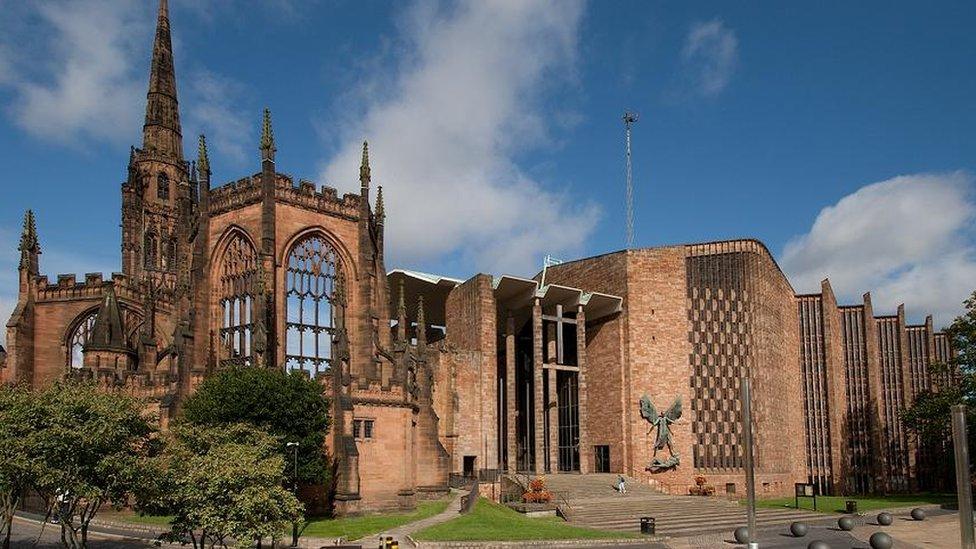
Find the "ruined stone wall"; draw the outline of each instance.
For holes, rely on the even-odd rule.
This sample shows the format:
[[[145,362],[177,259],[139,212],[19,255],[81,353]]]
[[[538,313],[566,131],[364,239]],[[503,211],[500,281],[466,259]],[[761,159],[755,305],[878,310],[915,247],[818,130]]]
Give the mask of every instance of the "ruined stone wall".
[[[498,393],[497,338],[497,315],[491,277],[487,275],[477,275],[454,289],[448,297],[446,307],[447,333],[444,342],[445,352],[441,357],[441,366],[454,371],[454,389],[457,401],[457,411],[453,423],[455,440],[452,450],[452,471],[462,472],[464,456],[476,456],[475,469],[495,469],[499,467],[498,458],[497,397]]]
[[[438,440],[451,457],[455,454],[454,449],[457,437],[456,422],[459,405],[458,396],[456,390],[456,361],[450,356],[450,352],[439,345],[439,348],[430,350],[428,354],[428,366],[432,373],[432,409],[439,419],[438,428]]]
[[[418,373],[419,383],[423,385],[419,405],[414,414],[415,420],[416,484],[419,497],[441,494],[448,489],[449,474],[451,470],[451,456],[441,437],[443,420],[437,410],[438,392],[445,392],[453,403],[453,391],[438,391],[436,369],[431,363],[439,360],[441,350],[428,348],[425,365],[418,363],[418,368],[423,368]]]
[[[411,465],[413,460],[412,409],[393,404],[399,398],[384,391],[373,391],[376,401],[370,405],[356,404],[353,414],[354,419],[369,419],[375,421],[372,439],[360,438],[355,440],[359,455],[360,504],[358,510],[370,510],[400,507],[409,508],[414,504],[412,489],[415,485]],[[360,398],[368,397],[367,391],[360,391]],[[383,399],[391,403],[387,405],[382,404]]]

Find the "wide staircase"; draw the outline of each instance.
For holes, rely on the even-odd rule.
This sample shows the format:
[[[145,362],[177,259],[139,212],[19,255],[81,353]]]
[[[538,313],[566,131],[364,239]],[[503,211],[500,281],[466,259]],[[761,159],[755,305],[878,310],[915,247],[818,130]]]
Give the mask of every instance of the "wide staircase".
[[[718,497],[674,496],[664,494],[631,478],[627,478],[625,495],[616,491],[617,474],[555,474],[546,477],[548,489],[568,503],[567,519],[575,525],[614,531],[639,531],[641,517],[654,517],[657,535],[679,537],[726,532],[730,535],[735,528],[746,524],[746,506]],[[761,509],[757,510],[757,527],[785,524],[798,520],[824,520],[826,515],[789,509]]]

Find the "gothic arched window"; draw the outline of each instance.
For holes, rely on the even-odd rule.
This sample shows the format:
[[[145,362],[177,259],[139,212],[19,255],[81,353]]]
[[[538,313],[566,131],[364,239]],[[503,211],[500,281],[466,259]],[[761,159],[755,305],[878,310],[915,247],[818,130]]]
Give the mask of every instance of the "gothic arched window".
[[[80,316],[66,340],[68,349],[68,367],[75,369],[83,368],[83,355],[84,347],[89,343],[98,312],[97,307]],[[125,339],[130,345],[136,333],[143,327],[143,315],[138,310],[130,308],[124,304],[120,304],[123,326],[126,331]]]
[[[332,337],[336,312],[333,307],[336,297],[336,284],[342,275],[337,251],[320,235],[311,235],[297,242],[288,255],[285,284],[286,308],[286,367],[288,371],[303,370],[313,376],[327,370],[330,366]]]
[[[168,176],[163,172],[159,172],[156,179],[157,187],[157,194],[158,198],[164,200],[168,200],[170,195],[170,182]]]
[[[76,325],[68,340],[69,347],[68,362],[69,367],[73,369],[79,369],[83,367],[83,350],[90,340],[97,313],[97,308],[84,316]]]
[[[147,268],[154,269],[157,267],[158,245],[158,240],[156,235],[152,230],[145,233],[144,242],[144,266]]]
[[[172,271],[176,271],[177,244],[177,240],[175,236],[171,236],[166,242],[166,246],[165,251],[161,254],[162,260],[162,266],[163,270]]]
[[[255,286],[258,273],[256,251],[250,242],[240,233],[235,233],[225,249],[219,265],[219,274],[217,290],[219,301],[221,353],[221,365],[250,365],[252,353],[252,339],[254,324],[254,304]]]

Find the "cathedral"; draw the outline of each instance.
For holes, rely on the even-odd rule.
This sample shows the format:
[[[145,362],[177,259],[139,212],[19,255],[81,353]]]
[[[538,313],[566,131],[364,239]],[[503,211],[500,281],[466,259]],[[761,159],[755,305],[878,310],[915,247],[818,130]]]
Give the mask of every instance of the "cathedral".
[[[326,449],[340,461],[337,507],[342,514],[415,505],[417,500],[446,492],[453,475],[476,477],[491,486],[507,473],[554,474],[622,473],[671,494],[686,494],[701,474],[722,493],[744,493],[739,391],[741,378],[752,379],[757,490],[762,496],[792,493],[794,482],[813,483],[821,494],[900,492],[939,488],[924,448],[898,417],[921,391],[937,390],[955,379],[930,371],[951,356],[950,341],[931,324],[908,325],[903,306],[895,314],[876,316],[868,293],[860,304],[839,305],[826,279],[820,293],[797,295],[763,243],[748,239],[619,251],[549,266],[533,278],[479,273],[466,280],[386,267],[384,256],[385,215],[382,188],[372,189],[368,146],[363,144],[358,194],[344,194],[279,172],[270,111],[263,112],[258,173],[215,186],[204,136],[200,136],[195,160],[185,159],[167,2],[161,0],[152,52],[142,145],[130,150],[127,176],[121,185],[121,271],[110,274],[42,276],[40,234],[32,211],[26,212],[20,244],[18,304],[7,324],[7,350],[0,354],[0,381],[40,387],[70,374],[141,396],[164,429],[200,381],[215,371],[234,366],[299,371],[319,381],[331,399],[334,421]],[[666,448],[657,448],[648,421],[667,417],[671,437]],[[642,399],[667,412],[642,415]]]

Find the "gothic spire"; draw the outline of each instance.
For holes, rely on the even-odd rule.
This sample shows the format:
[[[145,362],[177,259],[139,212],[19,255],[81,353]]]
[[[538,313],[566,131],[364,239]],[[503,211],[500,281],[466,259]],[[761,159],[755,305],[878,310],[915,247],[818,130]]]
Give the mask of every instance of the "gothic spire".
[[[21,253],[20,268],[34,268],[36,271],[37,263],[37,255],[41,253],[37,234],[35,218],[32,210],[28,209],[25,213],[23,223],[22,233],[18,249]]]
[[[271,113],[269,108],[265,108],[263,115],[262,132],[260,144],[260,148],[262,155],[262,160],[269,160],[273,161],[276,150],[271,118]]]
[[[360,172],[361,189],[368,189],[371,177],[370,172],[368,149],[368,144],[364,139],[363,145]]]
[[[210,172],[210,168],[205,135],[201,134],[198,141],[198,151],[197,168],[204,178],[209,179]]]
[[[426,345],[426,327],[424,307],[424,299],[422,294],[418,298],[416,337],[418,350],[424,351]]]
[[[91,336],[84,350],[92,349],[97,350],[115,350],[128,351],[129,347],[126,341],[123,320],[113,284],[109,284],[107,288],[92,328]]]
[[[398,286],[397,327],[397,341],[402,342],[406,342],[407,320],[404,289],[404,282],[400,278]]]
[[[175,73],[170,30],[169,14],[167,0],[159,0],[156,31],[151,60],[150,75],[144,126],[143,149],[178,163],[182,163],[183,158],[181,128],[179,114]]]
[[[375,216],[378,224],[383,224],[385,220],[385,210],[383,196],[383,187],[379,185],[377,192],[377,202]]]

